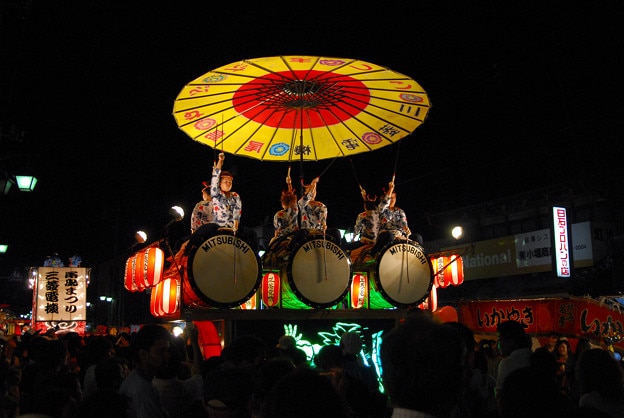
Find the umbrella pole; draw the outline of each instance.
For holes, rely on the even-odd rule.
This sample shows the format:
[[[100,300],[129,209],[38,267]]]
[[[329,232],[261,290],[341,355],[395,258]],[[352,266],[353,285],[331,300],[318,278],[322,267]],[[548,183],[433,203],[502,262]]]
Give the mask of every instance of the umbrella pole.
[[[299,148],[300,160],[300,197],[303,198],[305,191],[304,182],[303,159],[303,107],[300,110],[300,144]],[[299,212],[299,223],[301,228],[302,219],[303,215],[301,209]],[[300,101],[302,98],[303,93],[300,93]]]

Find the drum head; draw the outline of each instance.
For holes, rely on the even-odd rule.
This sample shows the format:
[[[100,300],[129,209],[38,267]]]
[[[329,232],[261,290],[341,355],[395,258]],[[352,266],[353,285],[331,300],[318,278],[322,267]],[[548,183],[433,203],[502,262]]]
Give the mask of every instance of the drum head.
[[[211,306],[222,308],[229,308],[238,306],[245,302],[256,292],[261,282],[261,271],[259,257],[246,242],[232,235],[216,235],[207,239],[189,255],[188,269],[189,281],[198,297]]]
[[[395,241],[383,248],[377,259],[377,272],[375,280],[378,289],[384,298],[393,305],[399,307],[406,307],[420,304],[429,295],[433,282],[433,269],[430,261],[421,246],[410,241],[400,242]]]
[[[316,308],[328,307],[334,305],[344,297],[349,289],[351,277],[351,262],[347,254],[333,240],[317,236],[309,236],[304,240],[297,244],[289,261],[287,273],[289,285],[297,297],[307,305]]]

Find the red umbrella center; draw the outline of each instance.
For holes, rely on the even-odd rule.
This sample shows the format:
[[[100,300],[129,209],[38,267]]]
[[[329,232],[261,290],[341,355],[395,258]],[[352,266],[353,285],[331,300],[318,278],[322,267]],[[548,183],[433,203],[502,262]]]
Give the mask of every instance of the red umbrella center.
[[[236,111],[247,118],[263,125],[289,129],[306,129],[334,125],[352,118],[361,112],[370,104],[370,90],[360,81],[349,76],[328,72],[311,70],[311,71],[290,71],[266,74],[243,85],[235,92],[232,101]]]

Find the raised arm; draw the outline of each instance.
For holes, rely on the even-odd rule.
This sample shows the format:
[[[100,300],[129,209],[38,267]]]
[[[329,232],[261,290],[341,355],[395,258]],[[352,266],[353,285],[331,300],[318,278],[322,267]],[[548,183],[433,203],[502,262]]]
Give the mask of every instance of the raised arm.
[[[380,212],[388,208],[390,203],[390,199],[394,189],[394,182],[392,181],[388,183],[388,188],[386,191],[384,195],[382,195],[380,201],[379,206],[379,210]]]

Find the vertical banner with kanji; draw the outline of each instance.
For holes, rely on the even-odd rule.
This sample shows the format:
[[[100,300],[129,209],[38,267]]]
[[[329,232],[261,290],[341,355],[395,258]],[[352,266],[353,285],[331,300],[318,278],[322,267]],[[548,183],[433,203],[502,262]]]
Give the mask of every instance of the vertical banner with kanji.
[[[35,287],[33,314],[36,322],[52,322],[56,323],[82,321],[86,321],[86,294],[88,269],[83,267],[39,267]]]

